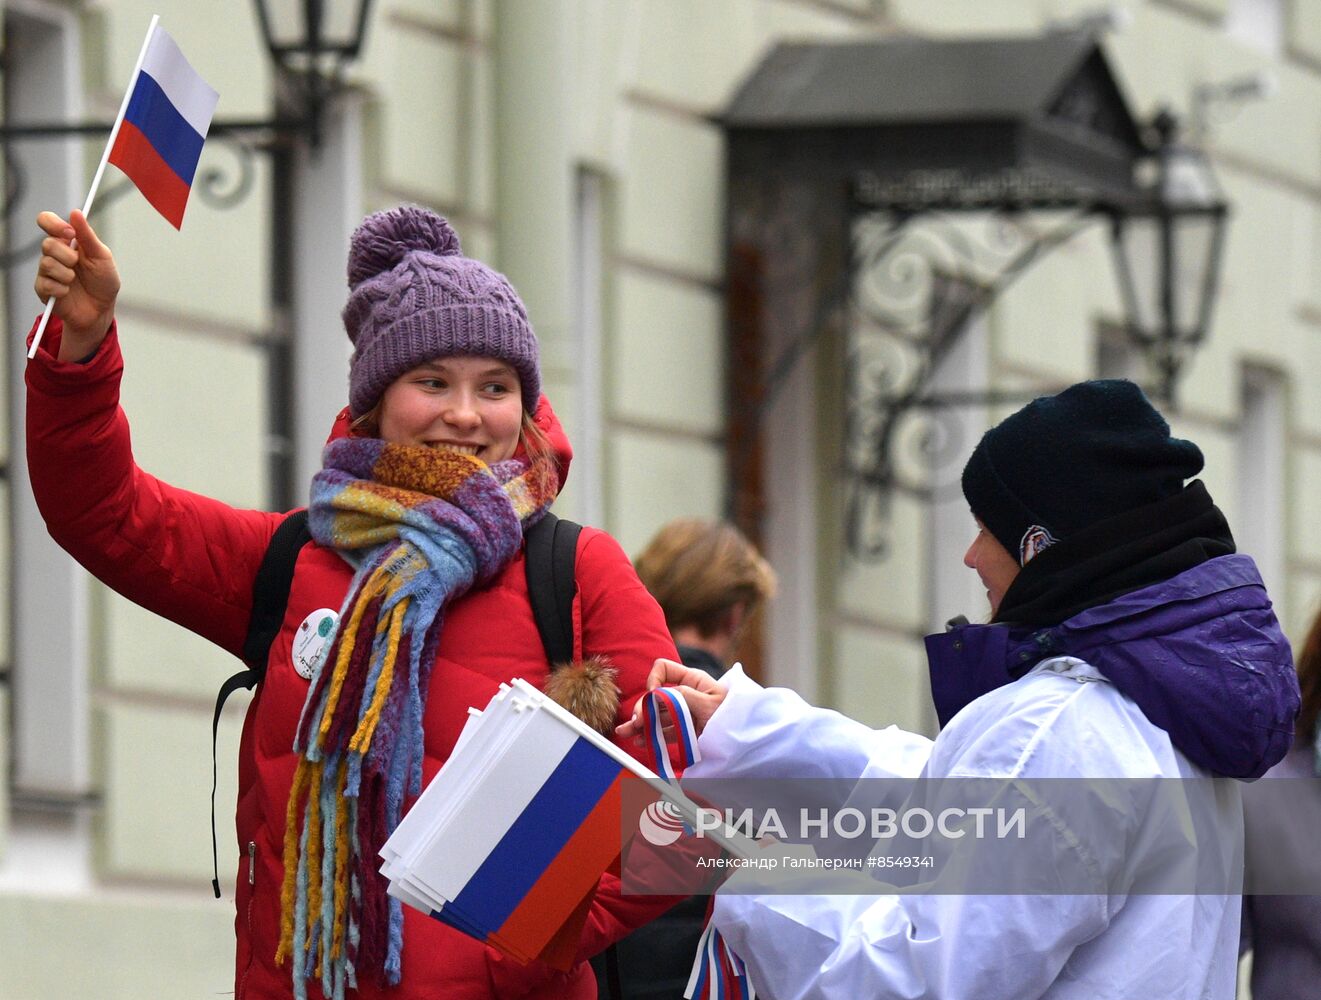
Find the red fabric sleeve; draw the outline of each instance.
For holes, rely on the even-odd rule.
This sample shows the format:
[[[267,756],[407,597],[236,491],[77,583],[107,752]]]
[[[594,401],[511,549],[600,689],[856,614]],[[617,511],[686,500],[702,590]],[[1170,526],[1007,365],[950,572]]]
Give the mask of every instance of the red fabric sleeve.
[[[118,401],[123,364],[115,324],[93,357],[86,364],[57,361],[62,324],[53,318],[37,354],[27,365],[27,461],[34,496],[52,537],[85,568],[124,597],[197,633],[236,654],[240,654],[251,610],[251,588],[261,559],[282,514],[236,509],[213,499],[170,486],[138,468],[133,459],[128,423]]]
[[[582,647],[575,650],[575,657],[593,656],[606,657],[617,672],[616,680],[621,692],[618,723],[631,718],[635,704],[645,691],[647,678],[656,658],[679,659],[659,605],[641,582],[626,554],[615,539],[603,531],[585,527],[579,549],[576,568],[578,588],[575,612],[579,617],[574,631]],[[651,768],[652,763],[636,745],[618,741],[619,746]]]

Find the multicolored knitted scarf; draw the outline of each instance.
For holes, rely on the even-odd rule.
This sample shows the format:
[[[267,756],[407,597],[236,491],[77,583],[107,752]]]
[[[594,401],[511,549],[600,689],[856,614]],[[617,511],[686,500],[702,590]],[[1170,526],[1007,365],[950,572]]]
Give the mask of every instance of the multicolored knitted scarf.
[[[312,488],[308,527],[318,543],[336,548],[356,569],[330,649],[313,675],[293,748],[301,754],[287,808],[278,963],[291,958],[295,997],[307,996],[307,978],[320,977],[324,996],[338,999],[366,973],[394,986],[400,981],[403,913],[399,901],[387,896],[376,852],[399,823],[404,798],[420,794],[423,762],[422,713],[446,606],[458,596],[491,580],[520,550],[524,530],[544,515],[559,485],[552,460],[512,460],[488,466],[474,456],[350,437],[328,444]]]

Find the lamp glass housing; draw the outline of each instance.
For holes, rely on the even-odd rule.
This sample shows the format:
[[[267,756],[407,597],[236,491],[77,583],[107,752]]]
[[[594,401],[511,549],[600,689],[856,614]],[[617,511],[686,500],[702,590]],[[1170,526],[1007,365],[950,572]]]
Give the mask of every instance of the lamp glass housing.
[[[1150,162],[1146,164],[1149,195],[1144,203],[1114,217],[1113,250],[1130,329],[1142,340],[1197,341],[1205,334],[1215,290],[1226,211],[1222,190],[1204,153],[1173,141],[1172,132],[1166,130]]]

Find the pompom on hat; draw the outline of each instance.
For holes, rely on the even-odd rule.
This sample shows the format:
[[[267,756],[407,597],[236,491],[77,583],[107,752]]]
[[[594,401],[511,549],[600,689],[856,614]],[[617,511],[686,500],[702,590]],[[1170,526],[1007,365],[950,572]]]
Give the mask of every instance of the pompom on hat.
[[[351,415],[355,418],[372,409],[388,386],[404,373],[428,361],[445,356],[493,357],[510,364],[519,376],[524,410],[534,413],[541,391],[538,343],[520,297],[503,275],[462,253],[457,233],[443,217],[418,206],[402,206],[368,215],[352,234],[347,268],[350,293],[342,317],[353,348],[349,379]]]

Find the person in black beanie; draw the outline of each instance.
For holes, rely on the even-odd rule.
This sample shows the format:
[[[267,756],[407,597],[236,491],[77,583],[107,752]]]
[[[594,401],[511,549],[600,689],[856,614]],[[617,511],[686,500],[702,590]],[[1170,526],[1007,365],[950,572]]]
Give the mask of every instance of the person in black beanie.
[[[793,692],[763,688],[735,669],[718,682],[676,663],[657,663],[648,684],[678,686],[693,713],[701,757],[684,778],[884,777],[986,779],[1030,805],[1020,853],[999,854],[998,887],[975,894],[924,893],[849,895],[816,881],[804,895],[750,864],[717,894],[712,921],[761,994],[798,997],[869,996],[1016,998],[1150,997],[1231,1000],[1236,988],[1242,812],[1238,781],[1254,781],[1287,753],[1300,700],[1291,654],[1252,559],[1237,552],[1226,520],[1198,479],[1204,457],[1195,444],[1172,436],[1165,420],[1131,381],[1092,381],[1034,401],[987,432],[969,458],[961,481],[978,533],[963,560],[986,585],[992,621],[974,625],[961,618],[926,640],[933,699],[942,728],[934,742],[891,726],[881,731],[807,704]],[[1058,783],[1060,779],[1136,779],[1179,791],[1176,823],[1147,797],[1121,806],[1094,780]],[[968,853],[963,871],[988,868]],[[846,803],[869,794],[860,779]],[[927,801],[920,787],[902,807]],[[972,838],[946,850],[976,850]],[[1075,798],[1051,799],[1064,786]],[[876,853],[897,849],[881,838]],[[1197,880],[1169,881],[1184,870]]]
[[[1082,382],[1054,396],[1040,397],[986,433],[963,469],[962,489],[981,530],[964,562],[981,573],[991,599],[994,621],[1045,625],[1144,584],[1171,577],[1206,560],[1236,551],[1228,525],[1200,482],[1183,486],[1204,467],[1203,454],[1193,442],[1172,437],[1168,425],[1135,384],[1124,379]],[[1018,572],[1063,540],[1069,543],[1026,573]],[[993,567],[989,576],[978,567],[984,559]],[[992,538],[1003,552],[986,543]]]

